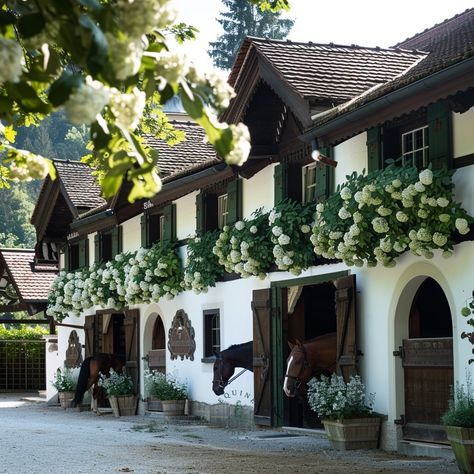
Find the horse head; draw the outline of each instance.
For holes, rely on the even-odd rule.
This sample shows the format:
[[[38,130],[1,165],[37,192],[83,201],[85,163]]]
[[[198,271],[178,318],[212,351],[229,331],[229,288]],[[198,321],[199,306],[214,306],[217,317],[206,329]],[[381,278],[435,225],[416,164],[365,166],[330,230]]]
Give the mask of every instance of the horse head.
[[[291,351],[287,360],[287,367],[283,389],[286,395],[291,398],[294,397],[302,385],[311,377],[313,370],[311,364],[308,360],[306,347],[299,341],[297,339],[295,345],[288,341]]]
[[[213,374],[212,389],[215,394],[219,396],[224,394],[224,390],[229,380],[233,375],[235,370],[234,366],[227,362],[220,352],[219,354],[216,354],[216,359],[213,368]]]

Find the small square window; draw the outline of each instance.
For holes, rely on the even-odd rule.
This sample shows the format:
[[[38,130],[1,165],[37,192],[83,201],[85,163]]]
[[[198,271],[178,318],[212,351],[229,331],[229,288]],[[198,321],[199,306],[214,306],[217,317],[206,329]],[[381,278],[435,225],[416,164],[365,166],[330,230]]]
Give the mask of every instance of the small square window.
[[[218,309],[212,310],[206,310],[203,312],[204,320],[204,352],[203,357],[205,358],[214,356],[215,352],[220,352],[221,348],[220,333],[220,313]]]
[[[311,203],[315,201],[316,193],[316,163],[312,163],[302,168],[303,180],[302,178],[303,186],[302,192],[303,196],[303,204]]]
[[[228,194],[225,194],[218,196],[218,225],[219,229],[222,229],[227,223],[228,213],[229,215],[228,208]]]
[[[429,148],[428,137],[428,126],[424,126],[402,134],[402,166],[413,166],[420,169],[428,166],[428,152]]]

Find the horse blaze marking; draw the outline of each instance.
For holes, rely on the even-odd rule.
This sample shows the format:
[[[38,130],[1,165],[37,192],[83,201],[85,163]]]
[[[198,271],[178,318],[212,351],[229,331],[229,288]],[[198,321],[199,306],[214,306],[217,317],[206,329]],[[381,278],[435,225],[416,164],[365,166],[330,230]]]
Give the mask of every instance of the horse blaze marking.
[[[285,377],[284,382],[284,386],[283,388],[285,393],[288,395],[289,391],[287,384],[289,379],[288,377]],[[287,374],[289,368],[292,363],[293,359],[293,355],[291,355],[288,361],[287,368]]]

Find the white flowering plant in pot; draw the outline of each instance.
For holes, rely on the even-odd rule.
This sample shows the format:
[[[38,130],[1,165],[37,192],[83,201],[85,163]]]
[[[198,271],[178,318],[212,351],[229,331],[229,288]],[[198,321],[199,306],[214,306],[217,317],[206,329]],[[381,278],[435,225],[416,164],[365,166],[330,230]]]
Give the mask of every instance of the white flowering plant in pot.
[[[132,377],[122,372],[122,373],[114,371],[114,369],[110,369],[109,374],[100,374],[98,385],[104,389],[108,396],[134,395],[134,386],[133,382]]]
[[[236,273],[244,278],[255,276],[264,279],[269,269],[273,262],[272,253],[272,246],[270,238],[270,230],[268,224],[268,213],[264,213],[262,209],[257,209],[252,215],[251,219],[245,219],[238,221],[232,226],[225,226],[216,241],[212,252],[218,257],[219,264],[223,266],[228,273]]]
[[[314,212],[314,207],[311,205],[304,205],[291,199],[287,199],[278,204],[270,213],[268,217],[268,221],[271,228],[271,240],[273,244],[273,254],[275,263],[280,270],[286,270],[295,275],[299,275],[301,271],[311,266],[314,261],[314,256],[309,241]]]
[[[353,173],[324,204],[318,204],[311,239],[315,253],[329,259],[338,259],[343,261],[349,266],[376,266],[378,262],[387,267],[393,267],[396,263],[395,259],[408,249],[415,255],[432,258],[436,249],[442,250],[444,258],[452,255],[454,243],[452,237],[454,233],[467,234],[473,220],[454,199],[452,178],[452,171],[425,169],[419,173],[415,167],[399,167],[391,165],[383,170],[378,170],[366,175]]]
[[[330,378],[323,375],[319,378],[312,378],[308,383],[308,390],[307,395],[310,408],[323,420],[340,420],[350,418],[354,418],[369,417],[373,415],[373,405],[375,398],[375,394],[367,394],[366,389],[359,376],[350,377],[349,382],[345,382],[342,376],[333,374]]]
[[[155,370],[146,369],[144,374],[145,386],[147,393],[159,400],[186,400],[188,396],[188,391],[187,384],[179,381],[178,378],[170,374],[165,374]]]
[[[213,252],[213,248],[220,232],[219,230],[215,230],[204,233],[202,236],[195,236],[188,239],[187,246],[187,256],[184,268],[184,276],[181,284],[184,290],[191,290],[198,294],[207,292],[209,287],[214,287],[219,278],[221,277],[224,271],[218,260],[217,256]]]
[[[58,368],[55,374],[54,379],[51,383],[54,388],[59,392],[72,392],[76,390],[78,376],[79,375],[69,368],[63,368],[65,369]]]

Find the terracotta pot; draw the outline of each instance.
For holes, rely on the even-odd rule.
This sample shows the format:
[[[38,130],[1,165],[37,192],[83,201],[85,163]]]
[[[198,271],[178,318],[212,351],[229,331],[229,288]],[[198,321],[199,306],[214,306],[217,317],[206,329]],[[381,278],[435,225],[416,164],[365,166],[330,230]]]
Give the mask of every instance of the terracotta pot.
[[[60,391],[62,392],[58,392],[60,405],[64,409],[70,408],[71,407],[71,403],[74,397],[75,393],[74,391]]]
[[[474,473],[474,428],[466,428],[454,426],[444,426],[447,434],[447,438],[450,442],[459,469],[461,473]]]
[[[184,412],[186,400],[163,400],[161,401],[162,405],[163,413],[168,416],[175,416],[184,415]]]
[[[328,439],[334,448],[343,450],[360,449],[376,449],[378,445],[380,430],[381,418],[377,417],[368,417],[366,418],[360,418],[337,420],[323,420]]]

